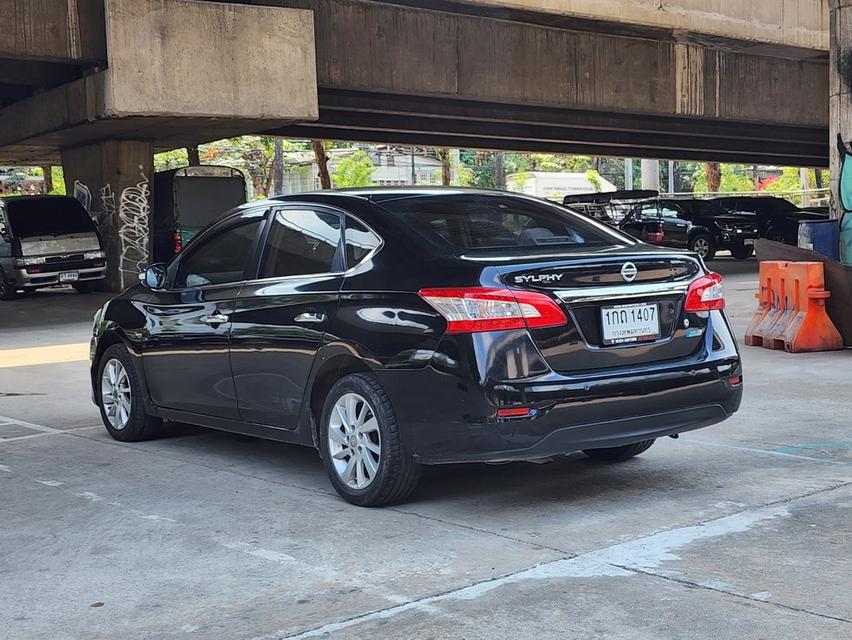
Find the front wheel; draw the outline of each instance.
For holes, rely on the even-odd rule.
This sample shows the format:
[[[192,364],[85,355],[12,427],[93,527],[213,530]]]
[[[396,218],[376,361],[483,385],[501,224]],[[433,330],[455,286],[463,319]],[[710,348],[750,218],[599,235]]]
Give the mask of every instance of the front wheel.
[[[703,260],[708,261],[712,260],[715,256],[716,248],[713,239],[709,234],[699,233],[694,236],[689,242],[689,250],[698,254]]]
[[[6,279],[4,274],[0,271],[0,300],[6,301],[10,301],[15,299],[17,295],[17,291],[15,287],[8,283]]]
[[[652,439],[618,447],[593,449],[582,450],[584,454],[594,459],[613,462],[620,462],[636,456],[642,453],[651,447],[654,443],[656,439]]]
[[[323,461],[331,482],[338,494],[350,503],[361,506],[382,506],[404,500],[415,488],[421,475],[421,467],[403,447],[396,417],[388,397],[379,382],[370,374],[353,374],[344,377],[333,386],[325,401],[321,418],[319,438]]]
[[[128,352],[122,344],[115,344],[105,350],[99,362],[96,381],[98,404],[104,425],[109,433],[114,439],[125,442],[132,442],[149,439],[158,435],[163,420],[146,413],[143,397],[143,389]]]

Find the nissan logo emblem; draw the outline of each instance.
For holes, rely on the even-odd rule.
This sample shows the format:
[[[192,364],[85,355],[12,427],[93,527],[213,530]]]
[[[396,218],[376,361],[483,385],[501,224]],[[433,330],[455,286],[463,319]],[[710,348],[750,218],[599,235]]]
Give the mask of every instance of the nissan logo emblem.
[[[626,262],[622,267],[620,272],[623,279],[627,282],[632,282],[636,278],[638,271],[637,267],[631,262]]]

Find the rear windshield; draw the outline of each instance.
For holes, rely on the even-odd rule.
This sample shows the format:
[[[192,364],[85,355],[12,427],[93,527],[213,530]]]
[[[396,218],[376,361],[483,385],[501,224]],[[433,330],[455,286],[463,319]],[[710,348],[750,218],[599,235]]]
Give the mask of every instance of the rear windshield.
[[[381,205],[393,213],[402,216],[407,223],[431,239],[446,242],[455,252],[522,247],[526,249],[542,247],[622,244],[625,240],[624,236],[565,208],[544,202],[509,196],[476,194],[472,195],[444,195],[420,196],[383,201]]]
[[[246,202],[246,189],[244,180],[240,177],[196,177],[182,176],[175,178],[175,186],[176,208],[179,226],[183,228],[200,228],[205,226],[227,211]]]
[[[75,198],[51,197],[49,198],[10,198],[5,201],[9,226],[14,236],[18,237],[55,236],[77,233],[93,232],[95,228],[93,221],[82,205]]]

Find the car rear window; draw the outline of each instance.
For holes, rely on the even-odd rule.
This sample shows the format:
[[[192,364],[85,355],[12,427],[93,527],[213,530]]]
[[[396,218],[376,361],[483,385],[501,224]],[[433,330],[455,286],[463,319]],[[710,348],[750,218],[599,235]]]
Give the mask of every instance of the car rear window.
[[[77,233],[94,232],[95,225],[83,206],[76,199],[61,197],[46,197],[44,198],[11,198],[6,201],[6,206],[9,226],[16,237],[56,236]]]
[[[625,242],[622,235],[563,207],[520,197],[478,194],[474,195],[427,195],[388,200],[380,204],[394,214],[401,215],[410,226],[434,241],[446,243],[456,252],[520,247],[531,248],[561,246],[610,245]]]

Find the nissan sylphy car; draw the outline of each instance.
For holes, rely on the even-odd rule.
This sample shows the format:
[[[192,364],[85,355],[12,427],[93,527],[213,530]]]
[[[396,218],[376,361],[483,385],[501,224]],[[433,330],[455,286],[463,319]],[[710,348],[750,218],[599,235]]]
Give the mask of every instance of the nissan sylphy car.
[[[141,275],[142,282],[107,303],[96,315],[91,350],[92,391],[109,434],[121,441],[143,440],[159,433],[170,420],[318,448],[332,485],[344,499],[359,505],[382,505],[404,499],[414,489],[424,465],[480,461],[530,460],[581,451],[594,458],[617,462],[641,454],[659,438],[718,423],[737,411],[742,395],[742,371],[737,347],[725,313],[721,276],[708,271],[696,255],[644,244],[614,229],[546,201],[508,193],[457,189],[373,189],[293,195],[252,203],[229,212],[201,232],[168,264],[154,264]]]

